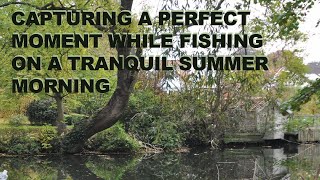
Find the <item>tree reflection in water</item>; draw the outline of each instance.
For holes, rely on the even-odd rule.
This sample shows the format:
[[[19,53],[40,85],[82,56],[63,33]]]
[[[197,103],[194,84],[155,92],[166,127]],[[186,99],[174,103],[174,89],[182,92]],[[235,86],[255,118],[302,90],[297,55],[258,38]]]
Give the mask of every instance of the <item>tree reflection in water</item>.
[[[8,170],[9,178],[14,179],[90,179],[186,179],[224,179],[250,179],[254,178],[263,179],[279,179],[289,177],[294,178],[315,176],[320,164],[320,145],[303,145],[292,148],[265,149],[261,148],[227,149],[219,151],[214,151],[207,149],[193,150],[188,153],[166,153],[147,155],[114,155],[66,156],[16,157],[0,157],[0,171],[4,169]]]

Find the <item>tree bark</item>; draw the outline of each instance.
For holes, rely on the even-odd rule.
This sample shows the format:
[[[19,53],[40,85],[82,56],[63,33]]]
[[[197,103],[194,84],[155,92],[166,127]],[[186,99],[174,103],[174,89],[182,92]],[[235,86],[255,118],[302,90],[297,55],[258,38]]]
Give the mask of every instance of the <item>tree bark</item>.
[[[101,110],[94,116],[92,118],[81,121],[79,124],[76,124],[72,131],[65,136],[62,141],[62,151],[65,153],[69,153],[73,154],[76,153],[81,152],[85,143],[89,138],[95,134],[108,128],[115,124],[119,119],[127,106],[129,99],[131,93],[137,77],[138,71],[118,70],[117,77],[117,87],[106,106]],[[125,57],[130,55],[131,48],[125,47],[117,47],[118,56],[122,55]],[[121,10],[131,10],[132,6],[133,0],[121,0]],[[137,54],[141,54],[140,50]]]
[[[57,130],[59,136],[60,135],[65,132],[66,132],[66,125],[64,123],[64,113],[63,98],[64,98],[61,93],[55,93],[53,97],[55,99],[57,107],[57,114],[58,112],[57,118],[55,124],[57,126]]]
[[[68,153],[77,153],[81,151],[84,145],[85,141],[95,134],[108,128],[115,124],[119,119],[124,111],[128,103],[130,94],[136,80],[137,72],[133,72],[126,70],[122,70],[118,72],[118,76],[117,87],[108,104],[93,117],[89,119],[81,121],[79,124],[76,124],[72,131],[65,136],[62,142],[62,147],[63,152]]]

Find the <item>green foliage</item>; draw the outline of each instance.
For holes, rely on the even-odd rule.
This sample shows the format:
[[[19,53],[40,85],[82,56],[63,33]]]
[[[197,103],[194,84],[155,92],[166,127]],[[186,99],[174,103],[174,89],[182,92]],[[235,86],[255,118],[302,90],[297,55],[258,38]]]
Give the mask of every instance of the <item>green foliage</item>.
[[[213,123],[207,117],[210,112],[206,107],[203,101],[194,96],[192,96],[188,93],[170,94],[163,94],[157,95],[150,90],[146,90],[142,91],[136,91],[129,101],[130,113],[125,113],[130,115],[126,122],[129,132],[142,142],[150,144],[154,146],[163,148],[165,150],[171,150],[186,145],[202,144],[206,144],[211,140],[213,132],[209,124]]]
[[[132,156],[123,156],[123,154],[120,158],[114,159],[107,159],[102,156],[103,157],[89,157],[86,163],[86,166],[95,174],[100,177],[104,179],[110,179],[114,180],[125,179],[127,179],[123,177],[128,171],[132,170],[139,164],[140,160],[138,157]]]
[[[284,2],[284,1],[256,0],[255,3],[259,3],[261,6],[266,8],[264,19],[260,16],[255,18],[253,21],[254,23],[253,30],[257,31],[263,34],[265,38],[274,39],[278,39],[289,40],[291,39],[296,41],[303,38],[303,34],[299,31],[299,27],[300,23],[304,18],[310,8],[312,8],[316,1],[317,0],[302,0],[290,1]]]
[[[309,127],[313,127],[320,124],[320,119],[315,117],[295,117],[291,119],[290,119],[286,125],[285,126],[286,131],[289,132],[296,132],[304,129]]]
[[[43,126],[43,128],[41,130],[40,134],[38,136],[39,141],[41,145],[42,150],[46,150],[44,151],[49,152],[52,150],[53,146],[53,144],[52,143],[55,138],[57,138],[57,134],[55,130],[52,127],[48,126]]]
[[[24,11],[27,15],[31,11],[40,11],[33,7],[36,6],[41,7],[49,3],[56,7],[58,9],[62,7],[69,7],[72,9],[77,9],[97,11],[104,10],[118,10],[119,6],[117,2],[111,1],[98,0],[93,3],[86,3],[83,1],[50,1],[30,0],[25,4],[19,5],[13,4],[1,8],[0,23],[0,34],[1,38],[0,41],[1,47],[0,52],[2,68],[0,70],[0,102],[6,106],[4,107],[0,107],[0,116],[2,116],[2,112],[7,112],[8,109],[14,111],[9,113],[24,113],[23,111],[15,112],[16,110],[20,109],[21,102],[23,97],[28,97],[33,96],[32,100],[46,97],[46,94],[43,92],[35,94],[13,94],[11,84],[12,78],[26,78],[30,79],[37,78],[55,78],[59,79],[78,78],[92,78],[96,80],[101,78],[105,78],[109,79],[111,85],[116,82],[115,77],[116,71],[107,71],[103,70],[91,71],[73,71],[70,64],[67,60],[67,56],[72,55],[77,55],[81,56],[86,55],[91,55],[95,57],[100,56],[109,56],[114,52],[110,49],[108,49],[108,44],[106,40],[99,41],[99,48],[92,48],[92,42],[91,40],[89,48],[47,48],[43,47],[39,48],[12,48],[10,44],[12,33],[27,33],[30,35],[36,32],[41,34],[48,33],[52,34],[57,33],[77,33],[81,34],[86,33],[109,33],[107,32],[102,32],[90,25],[86,25],[70,26],[63,22],[60,26],[54,25],[55,18],[50,21],[46,22],[46,25],[40,26],[33,25],[29,26],[24,25],[20,26],[17,26],[12,23],[11,18],[12,14],[17,11]],[[17,71],[12,68],[11,62],[12,58],[17,55],[26,56],[41,56],[41,70],[33,71],[23,70]],[[65,111],[76,109],[75,104],[80,104],[84,99],[82,94],[74,93],[65,97]],[[57,56],[60,60],[62,66],[62,70],[47,70],[52,56]],[[98,109],[102,106],[96,106],[92,109]],[[36,120],[36,124],[43,124],[37,120]],[[89,102],[83,106],[91,105]],[[32,4],[33,6],[26,5],[27,4]],[[46,8],[52,8],[51,5]],[[79,98],[75,97],[77,96],[82,96]],[[4,3],[2,0],[0,4]]]
[[[28,119],[25,115],[19,114],[18,115],[14,115],[10,117],[9,121],[9,125],[16,126],[20,126],[20,125],[28,123]]]
[[[109,94],[89,94],[82,96],[81,104],[79,107],[79,112],[82,114],[89,116],[93,115],[95,113],[104,106],[107,102]]]
[[[306,79],[305,76],[309,69],[308,68],[303,62],[303,58],[296,55],[296,52],[285,50],[281,50],[283,51],[278,51],[268,55],[269,63],[269,70],[277,72],[277,71],[281,72],[280,73],[277,78],[277,83],[282,85],[283,86],[289,83],[293,85],[300,85],[304,83]],[[279,71],[282,67],[286,71]]]
[[[50,99],[44,99],[42,100],[36,100],[30,103],[28,107],[27,108],[26,114],[28,117],[28,118],[32,125],[39,125],[50,124],[54,124],[57,118],[57,110],[53,105],[54,102]]]
[[[20,135],[13,135],[10,140],[8,146],[9,146],[8,151],[9,154],[36,154],[40,152],[40,149],[41,147],[37,141],[32,137],[27,136],[27,134],[21,134],[23,135],[18,134]]]
[[[263,72],[255,72],[197,72],[185,78],[183,82],[185,86],[183,92],[169,95],[156,95],[151,91],[147,90],[137,93],[135,97],[131,98],[130,105],[131,110],[126,118],[132,120],[127,124],[129,132],[134,134],[139,140],[168,149],[179,147],[189,139],[204,142],[208,142],[216,130],[212,128],[221,123],[225,112],[230,104],[242,97],[250,97],[261,90],[264,82]],[[32,33],[36,31],[40,33],[79,33],[83,32],[94,33],[99,31],[91,26],[68,26],[64,24],[58,27],[49,22],[43,26],[13,26],[10,17],[13,12],[19,10],[27,12],[35,8],[27,5],[11,5],[2,9],[0,29],[0,42],[3,46],[0,50],[1,57],[5,60],[10,59],[17,54],[25,56],[43,56],[42,67],[47,67],[52,54],[60,57],[63,67],[63,71],[48,71],[44,68],[39,71],[12,71],[10,61],[4,61],[0,73],[0,97],[10,103],[13,110],[16,105],[12,99],[19,99],[18,95],[7,93],[10,88],[10,82],[13,77],[67,78],[76,77],[84,78],[89,77],[96,78],[114,76],[115,72],[99,71],[95,73],[87,71],[72,71],[68,62],[63,60],[69,54],[76,54],[80,55],[91,54],[95,56],[113,54],[106,51],[108,44],[101,44],[99,49],[81,49],[73,48],[69,49],[41,48],[36,49],[30,48],[19,49],[10,47],[10,39],[13,32],[22,33]],[[294,2],[260,0],[256,2],[267,8],[265,19],[254,19],[253,32],[262,32],[266,39],[277,39],[294,40],[300,39],[304,35],[298,31],[299,23],[305,15],[305,11],[313,7],[314,1],[310,0],[298,0]],[[101,150],[112,151],[118,148],[127,149],[135,148],[130,143],[128,136],[120,125],[116,126],[96,137],[100,143]],[[52,107],[52,103],[43,103],[35,101],[28,108],[27,114],[32,125],[53,124],[56,119],[56,110]],[[53,6],[57,8],[69,7],[86,10],[119,10],[119,6],[115,5],[115,1],[106,1],[96,0],[94,4],[81,1],[68,1],[53,2]],[[93,97],[89,96],[85,99],[79,98],[76,104],[80,106],[80,113],[87,115],[92,115],[106,104],[107,97],[100,98],[96,95]],[[290,56],[287,67],[290,72],[281,73],[279,80],[280,84],[278,90],[289,80],[299,78],[305,71],[301,68],[302,59]],[[46,132],[41,141],[41,148],[51,148],[49,143],[54,135]],[[176,34],[186,30],[185,26],[180,29],[170,25],[167,29],[161,29],[156,27],[157,33],[172,31]],[[178,1],[165,1],[163,9],[184,9],[178,8]],[[28,3],[41,7],[51,1],[30,0]],[[217,2],[206,1],[205,5],[208,10],[217,8]],[[72,124],[81,118],[71,115],[67,117],[67,123]],[[240,4],[239,9],[245,9],[250,5],[249,1],[244,1]],[[130,28],[130,32],[142,32],[134,23]],[[298,100],[306,101],[308,94],[304,93]],[[167,54],[184,54],[177,48],[178,53],[167,50]],[[117,26],[116,31],[121,32],[128,27]],[[206,29],[212,33],[219,33],[220,29]],[[296,105],[290,103],[286,108],[295,109]],[[212,52],[205,50],[205,53],[217,54],[216,49]],[[25,139],[20,140],[32,143],[33,139]],[[181,5],[185,8],[190,7],[189,3]],[[15,148],[20,152],[20,144]],[[204,1],[195,1],[199,5]],[[295,75],[293,70],[299,70]],[[30,149],[37,149],[30,145]],[[112,138],[113,135],[120,138]]]
[[[138,142],[133,138],[127,134],[120,123],[116,124],[110,128],[99,133],[94,136],[88,141],[87,146],[90,149],[99,150],[97,151],[104,152],[134,152],[138,150],[140,146]]]
[[[182,139],[181,134],[178,130],[176,122],[170,122],[170,119],[168,117],[160,116],[156,116],[152,114],[148,114],[145,113],[138,115],[130,122],[130,127],[129,132],[133,133],[138,139],[146,143],[148,143],[168,150],[176,148],[181,146],[182,144]]]
[[[36,154],[44,151],[48,152],[52,147],[50,143],[56,137],[56,133],[54,128],[50,126],[46,127],[46,126],[39,127],[33,126],[21,126],[17,127],[7,126],[0,126],[0,152],[14,154]]]
[[[302,105],[308,102],[314,94],[319,93],[320,89],[320,79],[317,79],[317,80],[311,83],[311,85],[305,87],[300,90],[297,94],[281,105],[281,112],[285,114],[287,110],[296,111],[296,110],[300,110],[301,105]]]
[[[313,115],[320,114],[320,101],[318,96],[317,95],[313,95],[312,97],[311,95],[310,101],[305,104],[301,106],[300,111],[294,114],[307,115]],[[320,93],[320,91],[318,92],[316,93]]]
[[[156,96],[152,91],[147,90],[136,92],[135,94],[131,99],[129,105],[131,113],[128,114],[134,114],[133,117],[131,115],[131,120],[128,121],[129,131],[131,133],[142,142],[150,144],[166,149],[171,149],[176,148],[181,146],[183,142],[182,135],[179,131],[178,127],[179,123],[175,121],[175,115],[170,116],[166,105],[164,99],[160,100],[160,96]]]
[[[305,75],[308,71],[308,67],[303,63],[303,58],[298,56],[295,51],[284,50],[280,50],[275,52],[268,55],[269,62],[268,67],[269,65],[269,71],[265,73],[265,87],[268,100],[273,101],[278,100],[282,101],[286,101],[296,93],[297,88],[307,81]]]
[[[81,120],[87,117],[87,116],[81,114],[71,113],[72,114],[65,115],[65,121],[67,125],[73,125],[80,121]]]
[[[182,144],[182,140],[181,133],[178,132],[177,124],[174,123],[169,121],[163,122],[159,121],[155,121],[160,124],[158,124],[156,125],[157,129],[155,130],[157,130],[155,138],[153,142],[153,144],[158,145],[164,148],[165,149],[173,149],[181,146]]]

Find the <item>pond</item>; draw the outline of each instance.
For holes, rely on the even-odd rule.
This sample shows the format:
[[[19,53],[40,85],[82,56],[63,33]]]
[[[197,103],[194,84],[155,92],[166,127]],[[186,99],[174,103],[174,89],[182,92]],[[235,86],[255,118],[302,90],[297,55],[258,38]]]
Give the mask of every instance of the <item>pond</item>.
[[[112,180],[117,179],[135,179],[139,180],[144,179],[221,179],[298,179],[302,177],[305,179],[320,179],[315,175],[320,172],[320,145],[306,145],[292,146],[287,146],[275,148],[267,147],[251,147],[219,150],[203,149],[193,149],[187,153],[165,153],[151,154],[129,155],[97,155],[75,156],[59,156],[15,157],[0,157],[0,171],[7,170],[10,179],[78,179],[108,179]]]

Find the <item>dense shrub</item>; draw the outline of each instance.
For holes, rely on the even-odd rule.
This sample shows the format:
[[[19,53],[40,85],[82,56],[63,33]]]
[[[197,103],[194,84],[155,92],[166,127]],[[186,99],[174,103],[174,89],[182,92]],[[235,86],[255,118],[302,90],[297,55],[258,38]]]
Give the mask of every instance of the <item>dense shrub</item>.
[[[183,121],[176,121],[176,116],[180,116],[175,112],[177,114],[172,114],[172,109],[167,109],[167,100],[165,94],[163,97],[157,96],[151,91],[141,91],[134,94],[130,100],[129,104],[131,113],[131,117],[127,117],[127,130],[132,134],[138,139],[143,142],[162,148],[166,150],[170,150],[182,146],[184,142],[184,132],[181,128],[183,127]]]
[[[87,117],[87,116],[80,114],[73,113],[71,114],[65,115],[65,123],[68,125],[73,125],[83,119]]]
[[[133,138],[127,134],[120,123],[118,123],[113,126],[112,127],[97,134],[90,139],[89,140],[87,144],[87,148],[93,150],[97,150],[101,152],[133,152],[138,150],[140,146],[138,142]]]
[[[10,117],[9,121],[9,125],[15,126],[19,126],[23,124],[27,124],[28,123],[28,119],[25,115],[19,114],[18,115],[14,115]]]
[[[56,131],[54,127],[50,126],[21,126],[17,127],[7,126],[0,126],[0,152],[4,153],[17,154],[36,154],[42,152],[50,152],[52,149],[52,141],[56,136]]]
[[[57,110],[54,106],[54,101],[50,99],[47,99],[43,100],[36,100],[30,103],[28,107],[27,108],[26,114],[28,117],[28,118],[32,125],[39,125],[50,124],[54,124],[56,119],[57,119]]]
[[[167,117],[164,117],[154,116],[150,114],[145,113],[141,113],[141,114],[135,116],[130,123],[129,132],[131,133],[140,140],[146,143],[151,144],[157,147],[160,147],[166,150],[169,150],[180,147],[183,143],[182,132],[181,134],[178,130],[177,124],[169,121],[171,120]]]
[[[129,102],[129,109],[126,115],[124,122],[126,125],[126,130],[140,141],[168,150],[178,148],[181,146],[186,146],[207,145],[212,140],[217,138],[219,134],[217,132],[214,127],[217,122],[210,115],[211,111],[202,100],[190,95],[188,92],[184,93],[160,94],[156,94],[151,90],[143,90],[141,91],[135,91]]]
[[[296,132],[304,129],[309,127],[316,126],[320,124],[320,119],[309,117],[295,117],[293,118],[288,120],[288,121],[285,125],[285,130],[288,132]]]
[[[40,143],[42,151],[43,150],[47,152],[49,152],[54,149],[53,145],[53,141],[57,136],[56,130],[49,126],[43,126],[41,129],[40,133],[38,135],[38,140]]]
[[[7,152],[10,154],[36,154],[40,152],[41,147],[34,137],[31,137],[26,134],[20,134],[18,135],[13,135],[10,140],[7,149],[8,147]]]
[[[93,94],[91,93],[81,99],[81,104],[77,111],[76,112],[80,114],[85,114],[83,115],[91,116],[94,114],[107,103],[108,99],[109,93],[103,94]]]

